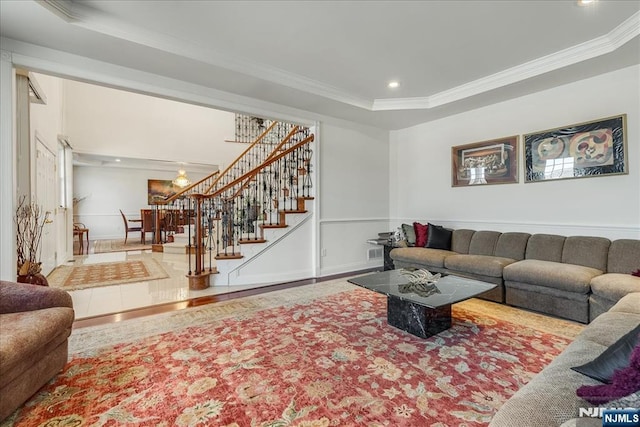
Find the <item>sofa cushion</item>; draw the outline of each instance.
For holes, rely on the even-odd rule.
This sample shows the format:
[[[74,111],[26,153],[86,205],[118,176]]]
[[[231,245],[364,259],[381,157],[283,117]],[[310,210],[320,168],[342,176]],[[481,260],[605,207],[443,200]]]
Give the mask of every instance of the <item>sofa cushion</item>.
[[[590,362],[571,368],[575,371],[604,383],[610,383],[615,371],[627,367],[629,363],[629,359],[633,350],[640,342],[640,325],[624,335]]]
[[[415,243],[415,247],[423,247],[427,244],[428,230],[428,225],[422,224],[418,222],[413,223],[415,238],[416,236]]]
[[[406,241],[408,246],[415,246],[416,240],[416,236],[415,231],[413,225],[406,224],[402,224],[401,227],[402,230]]]
[[[480,255],[461,254],[447,257],[444,264],[447,269],[453,270],[459,272],[471,273],[484,276],[495,277],[502,277],[503,269],[505,266],[515,262],[516,260],[512,259],[492,256]]]
[[[455,229],[452,235],[451,250],[457,253],[461,254],[465,254],[469,253],[469,248],[470,242],[472,237],[476,231],[468,229]]]
[[[38,354],[45,347],[53,349],[66,340],[70,333],[74,318],[73,309],[66,307],[56,307],[39,310],[3,314],[0,330],[0,384],[4,385],[22,372],[15,372],[15,367],[24,362],[25,357],[31,357]]]
[[[594,277],[602,274],[602,270],[576,265],[530,259],[526,259],[509,265],[504,268],[503,273],[504,280],[526,283],[578,293],[587,294],[590,290],[590,282]]]
[[[490,256],[494,255],[496,245],[501,233],[494,231],[478,231],[474,233],[471,239],[469,247],[469,254],[478,255],[485,255]]]
[[[439,267],[444,267],[444,261],[446,257],[456,254],[451,251],[437,249],[421,248],[416,247],[414,248],[395,248],[389,253],[392,259],[414,264],[419,265]]]
[[[640,240],[626,239],[621,239],[612,241],[608,253],[608,259],[607,272],[612,273],[631,273],[639,269],[640,269]]]
[[[625,296],[616,303],[609,311],[611,313],[628,313],[633,314],[638,316],[637,322],[640,323],[640,292],[635,292],[629,294]]]
[[[640,391],[640,343],[633,348],[626,366],[623,366],[615,370],[612,374],[611,380],[609,384],[597,385],[585,385],[578,388],[577,395],[593,404],[603,404],[611,401],[629,396],[634,393]],[[636,426],[640,426],[640,421],[636,418],[635,422]]]
[[[562,258],[562,252],[564,243],[566,236],[543,234],[534,234],[528,239],[525,257],[527,259],[532,259],[546,261],[561,262]]]
[[[591,289],[592,293],[606,298],[612,301],[616,301],[633,292],[640,292],[640,277],[632,276],[628,274],[612,273],[608,273],[594,277],[591,281]]]
[[[608,251],[611,241],[608,239],[600,237],[578,236],[572,236],[566,238],[563,248],[562,255],[562,262],[570,264],[580,265],[597,269],[605,272],[607,268]]]
[[[428,226],[428,232],[426,246],[427,248],[447,250],[451,250],[452,231],[440,226],[429,223]]]
[[[494,255],[498,257],[509,258],[517,260],[523,260],[525,257],[525,253],[528,241],[531,235],[529,233],[513,232],[505,232],[500,235],[495,248]]]

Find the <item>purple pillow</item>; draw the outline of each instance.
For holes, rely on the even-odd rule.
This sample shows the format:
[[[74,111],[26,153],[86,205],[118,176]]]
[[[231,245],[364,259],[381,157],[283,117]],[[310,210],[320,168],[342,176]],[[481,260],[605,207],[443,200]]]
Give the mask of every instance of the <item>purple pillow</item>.
[[[631,354],[629,366],[615,371],[612,378],[612,382],[608,384],[589,386],[588,385],[582,386],[577,389],[577,395],[592,404],[602,404],[631,394],[640,391],[640,343],[634,347]]]

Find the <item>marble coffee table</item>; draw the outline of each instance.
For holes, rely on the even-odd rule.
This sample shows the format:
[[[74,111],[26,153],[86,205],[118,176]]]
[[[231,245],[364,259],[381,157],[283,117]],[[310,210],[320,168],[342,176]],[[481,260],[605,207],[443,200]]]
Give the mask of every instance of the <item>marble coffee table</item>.
[[[497,285],[476,280],[450,275],[442,277],[435,284],[416,289],[408,283],[408,279],[397,270],[390,270],[352,278],[347,281],[353,284],[387,296],[387,316],[388,324],[422,338],[427,338],[451,327],[452,322],[451,313],[452,304],[463,301],[494,289]]]

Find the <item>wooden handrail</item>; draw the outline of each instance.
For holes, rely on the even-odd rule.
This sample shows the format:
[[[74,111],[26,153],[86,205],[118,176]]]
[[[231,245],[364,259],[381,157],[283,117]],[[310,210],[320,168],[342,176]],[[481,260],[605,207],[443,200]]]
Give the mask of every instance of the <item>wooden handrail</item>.
[[[256,145],[273,129],[278,122],[274,120],[271,125],[246,149],[227,167],[205,191],[204,194],[208,194],[215,186],[222,177],[225,176],[228,171],[234,166]]]
[[[265,161],[268,160],[276,154],[295,134],[299,128],[296,124],[289,133],[272,151],[266,158]],[[240,192],[244,190],[251,180],[249,177],[246,181],[231,198],[234,199],[239,196]]]
[[[167,199],[161,203],[156,203],[159,204],[168,204],[172,202],[177,199],[186,192],[194,188],[205,181],[220,173],[219,169],[211,174],[200,180],[186,187]]]
[[[314,140],[314,135],[312,134],[300,142],[292,146],[278,154],[270,158],[258,166],[254,168],[240,177],[230,182],[221,188],[212,193],[204,194],[191,194],[190,197],[203,198],[212,198],[221,194],[225,191],[243,181],[246,179],[250,179],[263,169],[290,153]]]

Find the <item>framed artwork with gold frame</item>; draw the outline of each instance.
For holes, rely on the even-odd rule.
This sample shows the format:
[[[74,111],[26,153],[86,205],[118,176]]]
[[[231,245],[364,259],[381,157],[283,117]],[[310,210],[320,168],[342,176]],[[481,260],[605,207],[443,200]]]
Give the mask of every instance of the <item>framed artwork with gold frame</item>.
[[[479,185],[514,183],[518,183],[518,148],[519,136],[511,136],[509,137],[452,147],[452,187]]]

